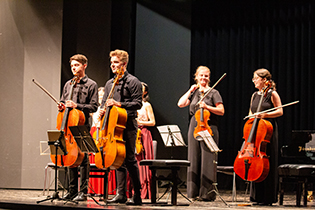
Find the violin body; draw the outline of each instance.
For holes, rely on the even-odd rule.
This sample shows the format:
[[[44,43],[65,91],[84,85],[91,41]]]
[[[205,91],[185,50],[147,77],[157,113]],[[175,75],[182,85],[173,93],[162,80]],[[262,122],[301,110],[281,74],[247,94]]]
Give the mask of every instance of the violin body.
[[[138,128],[136,142],[136,146],[135,144],[136,150],[136,154],[139,155],[143,150],[143,145],[141,141],[141,129]]]
[[[72,168],[73,167],[77,167],[82,163],[84,156],[84,154],[77,145],[77,144],[69,128],[69,126],[73,126],[84,125],[85,119],[84,113],[82,111],[75,109],[70,110],[67,108],[61,112],[58,113],[57,120],[57,127],[55,127],[59,130],[64,130],[64,135],[67,153],[66,155],[58,155],[57,160],[57,165],[60,166],[64,166]],[[51,159],[54,164],[56,164],[55,157],[55,155],[50,155]],[[67,126],[66,126],[62,129],[62,124],[64,120],[67,120]],[[68,113],[68,116],[64,116],[67,115]]]
[[[198,110],[197,110],[195,114],[195,118],[197,122],[197,125],[194,131],[194,138],[197,140],[201,139],[198,133],[198,132],[206,130],[210,133],[211,136],[213,136],[212,130],[211,129],[207,122],[209,122],[208,121],[210,117],[210,112],[207,110],[202,108]]]
[[[95,163],[98,168],[106,168],[117,169],[121,166],[124,161],[126,155],[125,142],[123,139],[123,133],[127,119],[127,113],[125,109],[116,106],[112,106],[109,112],[108,119],[106,115],[102,117],[101,125],[106,125],[100,129],[99,134],[99,140],[95,143],[98,148],[99,152],[95,154]]]
[[[244,180],[249,181],[261,182],[266,178],[269,172],[269,158],[266,153],[267,146],[273,133],[273,126],[269,121],[262,119],[259,120],[256,131],[253,138],[251,133],[255,124],[258,119],[250,118],[245,124],[243,131],[245,141],[241,150],[238,154],[234,162],[234,172]]]

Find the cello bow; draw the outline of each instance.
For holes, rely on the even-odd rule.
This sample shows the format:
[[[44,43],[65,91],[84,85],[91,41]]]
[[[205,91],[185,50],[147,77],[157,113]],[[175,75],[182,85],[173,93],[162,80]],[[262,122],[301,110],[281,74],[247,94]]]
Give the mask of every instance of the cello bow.
[[[287,103],[287,104],[272,108],[270,108],[270,109],[259,112],[257,112],[251,115],[249,115],[243,118],[243,120],[247,119],[248,118],[254,117],[255,115],[269,112],[275,110],[279,108],[281,108],[292,105],[299,103],[299,101],[295,101],[293,102]]]
[[[34,83],[48,95],[56,104],[57,102],[57,105],[60,105],[60,102],[48,91],[40,84],[33,78],[32,80],[33,82]]]

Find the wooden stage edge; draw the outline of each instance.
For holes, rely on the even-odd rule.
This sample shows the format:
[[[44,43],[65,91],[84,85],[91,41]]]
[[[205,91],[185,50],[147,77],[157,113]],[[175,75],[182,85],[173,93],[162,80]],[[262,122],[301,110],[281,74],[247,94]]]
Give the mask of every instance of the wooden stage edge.
[[[246,209],[250,210],[255,209],[268,209],[283,210],[284,208],[295,209],[299,209],[303,208],[314,209],[315,205],[315,201],[309,202],[307,203],[307,207],[295,207],[295,196],[294,192],[286,192],[284,196],[284,205],[279,205],[279,201],[271,206],[263,206],[253,205],[248,201],[249,199],[248,195],[245,196],[245,192],[241,191],[237,191],[237,201],[232,202],[232,191],[220,191],[219,193],[222,198],[228,205],[226,205],[217,195],[217,199],[213,202],[206,202],[196,201],[191,203],[178,193],[177,195],[178,205],[176,206],[171,205],[171,198],[167,199],[167,194],[158,201],[157,204],[151,204],[149,199],[143,199],[143,206],[129,206],[124,204],[106,205],[104,201],[100,201],[98,205],[99,197],[97,196],[92,196],[96,201],[89,197],[88,201],[76,203],[70,202],[60,201],[56,199],[52,201],[48,200],[37,204],[37,202],[46,199],[48,195],[43,195],[43,190],[12,189],[0,189],[0,209],[43,209],[47,210],[56,209],[120,209],[124,210],[137,209],[143,210],[170,209],[219,209],[217,210],[226,209]],[[159,188],[159,197],[165,192],[166,188]],[[185,196],[186,194],[186,189],[179,189]],[[49,195],[53,195],[54,191],[50,191]],[[59,191],[60,197],[61,197],[63,191]]]

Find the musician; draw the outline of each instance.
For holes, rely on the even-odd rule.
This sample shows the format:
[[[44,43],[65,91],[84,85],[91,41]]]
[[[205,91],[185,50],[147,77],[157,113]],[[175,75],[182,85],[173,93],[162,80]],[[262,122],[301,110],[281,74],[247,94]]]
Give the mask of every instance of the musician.
[[[277,172],[278,162],[278,130],[276,120],[275,118],[279,117],[283,115],[283,110],[284,109],[280,108],[273,111],[268,112],[260,114],[255,114],[255,117],[262,118],[271,122],[273,126],[273,134],[267,147],[267,155],[270,156],[269,160],[270,164],[270,168],[269,173],[267,177],[264,181],[257,183],[251,183],[250,194],[250,200],[256,204],[261,205],[270,205],[277,202],[278,182],[278,176]],[[263,68],[257,70],[254,72],[252,81],[258,91],[254,92],[251,98],[249,116],[256,112],[262,93],[264,87],[267,80],[271,80],[272,76],[268,70]],[[272,88],[268,92],[262,103],[260,112],[274,107],[278,107],[282,105],[281,100],[279,95],[276,91],[275,83],[272,81]]]
[[[143,90],[142,103],[142,108],[136,112],[138,112],[138,117],[137,119],[138,125],[141,130],[141,138],[144,150],[144,151],[136,155],[136,157],[138,164],[140,175],[140,180],[142,189],[141,194],[141,199],[151,198],[151,188],[152,174],[148,166],[140,166],[139,163],[141,160],[148,159],[154,159],[153,142],[151,133],[148,127],[155,126],[155,118],[154,114],[153,109],[149,100],[149,88],[147,84],[143,82],[141,82]]]
[[[67,107],[74,108],[83,111],[85,118],[85,125],[90,129],[89,120],[90,114],[96,111],[99,104],[98,101],[98,86],[96,82],[89,78],[85,73],[88,63],[88,59],[84,55],[80,54],[76,54],[70,58],[70,62],[71,70],[74,75],[79,77],[79,79],[73,90],[73,95],[72,100],[68,100],[70,92],[70,86],[71,80],[67,81],[63,89],[62,95],[60,101],[61,102],[58,106],[59,111],[63,111]],[[83,201],[87,200],[86,194],[88,190],[89,170],[89,163],[88,154],[84,153],[84,158],[80,166],[80,172],[81,178],[80,191],[78,194],[78,168],[69,168],[70,174],[69,192],[62,198],[67,199],[71,199],[75,201]]]
[[[190,162],[190,166],[187,171],[187,196],[190,198],[206,201],[214,201],[216,197],[215,192],[207,194],[209,191],[213,189],[212,183],[216,182],[217,177],[216,166],[214,162],[216,156],[206,145],[203,140],[199,141],[195,139],[193,134],[197,124],[194,114],[198,109],[203,108],[210,111],[211,115],[208,123],[210,126],[213,133],[213,138],[217,145],[219,141],[218,122],[218,116],[223,116],[225,111],[220,93],[216,89],[212,89],[210,93],[205,97],[203,101],[198,104],[202,94],[210,90],[209,84],[210,82],[210,69],[205,66],[199,66],[194,74],[196,84],[192,85],[188,91],[179,99],[178,106],[182,108],[190,105],[189,109],[191,116],[188,134],[188,159]]]
[[[119,84],[115,86],[113,98],[107,99],[113,84],[114,77],[105,83],[105,93],[102,102],[102,108],[105,104],[107,107],[116,106],[126,109],[127,113],[127,118],[126,127],[123,134],[123,138],[125,142],[126,150],[126,157],[124,163],[117,171],[117,193],[115,197],[107,201],[109,203],[126,203],[127,199],[126,194],[126,177],[127,169],[131,178],[134,189],[134,195],[130,201],[127,204],[141,205],[142,203],[140,191],[141,189],[138,166],[135,157],[135,144],[138,126],[136,118],[137,116],[137,110],[141,108],[142,104],[142,86],[139,80],[134,76],[128,73],[126,68],[128,63],[129,55],[125,50],[116,50],[110,52],[110,66],[114,74],[117,74],[121,67],[124,74],[123,77],[119,79]],[[101,117],[105,113],[103,109],[100,113]]]

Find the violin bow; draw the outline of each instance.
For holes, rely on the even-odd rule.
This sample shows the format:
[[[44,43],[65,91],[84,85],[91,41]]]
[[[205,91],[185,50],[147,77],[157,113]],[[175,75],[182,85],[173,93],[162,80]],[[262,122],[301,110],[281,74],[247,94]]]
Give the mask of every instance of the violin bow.
[[[218,81],[207,91],[199,101],[197,104],[198,104],[211,92],[214,88],[222,79],[226,77],[226,73],[224,73]]]
[[[264,113],[275,110],[279,108],[280,108],[292,105],[299,103],[299,101],[293,101],[295,102],[287,103],[287,104],[276,107],[263,111],[255,113],[251,115],[249,115],[243,118],[243,120],[247,119],[248,118],[254,117],[255,115]]]

